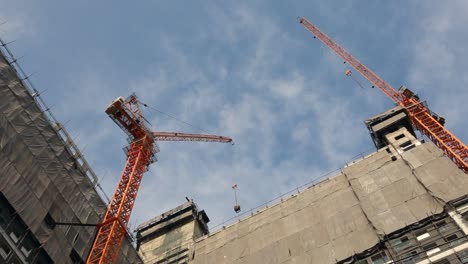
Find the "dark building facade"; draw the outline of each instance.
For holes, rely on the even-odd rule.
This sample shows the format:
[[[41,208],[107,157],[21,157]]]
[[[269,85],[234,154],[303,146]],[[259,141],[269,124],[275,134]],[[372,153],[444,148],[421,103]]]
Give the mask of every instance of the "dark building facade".
[[[62,125],[55,120],[50,112],[41,105],[41,100],[36,90],[31,88],[18,66],[9,62],[13,56],[3,44],[0,56],[0,263],[83,263],[86,259],[95,236],[96,227],[61,225],[56,223],[99,224],[107,206],[96,190],[96,177]],[[128,237],[123,243],[119,263],[142,263]]]

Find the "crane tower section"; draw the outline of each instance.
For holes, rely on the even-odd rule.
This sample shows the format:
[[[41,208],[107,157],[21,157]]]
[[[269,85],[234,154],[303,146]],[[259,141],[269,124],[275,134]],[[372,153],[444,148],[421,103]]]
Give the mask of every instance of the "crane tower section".
[[[136,96],[134,94],[125,100],[121,97],[113,101],[108,107],[106,112],[114,122],[126,132],[131,142],[127,150],[127,161],[116,190],[109,205],[103,221],[99,226],[98,232],[88,258],[87,263],[115,263],[122,241],[126,234],[127,227],[143,175],[151,163],[155,161],[155,153],[159,151],[154,140],[153,133],[145,126],[144,121]]]
[[[160,151],[155,140],[164,141],[192,141],[205,142],[232,143],[232,139],[225,136],[182,133],[174,132],[153,132],[148,129],[145,124],[145,119],[140,108],[140,103],[134,93],[126,99],[119,97],[110,104],[106,110],[106,112],[109,116],[128,136],[129,145],[126,149],[127,153],[127,161],[115,192],[109,205],[102,223],[98,225],[98,232],[87,260],[87,264],[108,264],[115,263],[118,255],[123,238],[126,234],[131,212],[133,208],[141,181],[144,173],[150,164],[156,161],[156,153]]]
[[[444,127],[444,120],[440,117],[429,110],[425,103],[421,101],[412,91],[404,87],[397,91],[370,69],[360,62],[353,56],[306,19],[300,17],[299,22],[317,38],[341,57],[373,84],[377,87],[397,104],[405,108],[411,120],[413,126],[432,141],[437,146],[462,170],[468,174],[468,147],[450,131]]]

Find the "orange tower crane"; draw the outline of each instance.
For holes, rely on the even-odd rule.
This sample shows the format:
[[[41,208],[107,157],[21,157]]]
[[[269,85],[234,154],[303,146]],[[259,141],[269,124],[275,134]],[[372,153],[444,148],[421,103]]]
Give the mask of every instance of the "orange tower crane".
[[[410,117],[413,126],[430,139],[437,146],[462,170],[468,174],[468,147],[459,139],[447,129],[443,126],[445,120],[432,112],[426,106],[413,92],[406,88],[401,89],[397,91],[370,69],[360,62],[344,49],[305,18],[299,17],[299,22],[317,38],[341,57],[373,84],[389,97],[397,104],[405,108]]]
[[[156,154],[159,150],[156,144],[156,140],[163,141],[194,141],[228,143],[232,142],[231,138],[221,136],[166,132],[151,132],[145,125],[145,121],[136,96],[137,95],[133,94],[125,100],[121,97],[113,101],[105,111],[115,123],[125,131],[129,138],[130,143],[127,149],[127,161],[118,185],[109,205],[102,223],[98,225],[98,231],[86,263],[101,264],[106,264],[115,263],[119,252],[122,241],[127,231],[127,226],[143,175],[150,164],[156,161]]]

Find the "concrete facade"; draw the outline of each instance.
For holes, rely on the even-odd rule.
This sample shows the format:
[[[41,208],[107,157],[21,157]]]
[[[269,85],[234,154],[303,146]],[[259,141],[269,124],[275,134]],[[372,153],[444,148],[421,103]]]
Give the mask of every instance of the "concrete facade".
[[[207,224],[209,220],[204,211],[200,211],[194,202],[189,200],[189,201],[142,224],[136,229],[137,245],[138,252],[142,257],[145,263],[186,263],[189,259],[189,247],[194,240],[204,235],[208,234],[208,228]]]
[[[195,242],[192,249],[196,253],[190,263],[336,263],[374,247],[387,235],[430,217],[447,211],[451,201],[468,194],[468,176],[462,172],[431,143],[425,143],[400,154],[383,149],[362,160],[356,162],[343,169],[341,173],[315,186],[296,196],[226,228],[221,231],[202,238]],[[395,154],[397,159],[391,160]]]

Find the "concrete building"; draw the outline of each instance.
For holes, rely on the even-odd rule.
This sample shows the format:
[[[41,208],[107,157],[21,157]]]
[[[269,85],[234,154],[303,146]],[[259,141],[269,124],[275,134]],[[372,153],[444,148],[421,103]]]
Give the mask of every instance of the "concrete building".
[[[137,249],[145,263],[185,263],[190,259],[189,252],[189,246],[193,244],[193,240],[208,234],[208,225],[209,219],[204,211],[199,209],[193,201],[188,200],[188,202],[158,216],[138,226],[136,230],[137,244]]]
[[[18,65],[12,65],[6,58],[14,61],[12,54],[2,44],[0,56],[0,263],[82,263],[86,259],[95,236],[96,227],[61,225],[57,223],[99,224],[107,207],[96,190],[97,184],[96,178],[90,167],[66,132],[44,105],[36,90],[31,87]],[[128,236],[123,243],[118,263],[142,263]]]
[[[144,231],[138,236],[139,252],[144,256],[151,256],[144,263],[232,263],[239,264],[272,263],[297,264],[302,263],[356,263],[360,264],[405,263],[468,263],[468,195],[468,176],[460,170],[432,143],[418,140],[403,109],[397,107],[365,121],[378,151],[348,164],[337,174],[300,192],[260,210],[214,232],[201,236],[192,230],[193,224],[188,232],[185,225],[170,225],[171,218],[158,217],[154,229],[168,221],[166,229],[160,229],[157,236],[145,236]],[[161,258],[179,249],[184,244],[185,258],[177,259]],[[182,233],[178,242],[172,233]],[[194,213],[190,221],[197,221]]]

